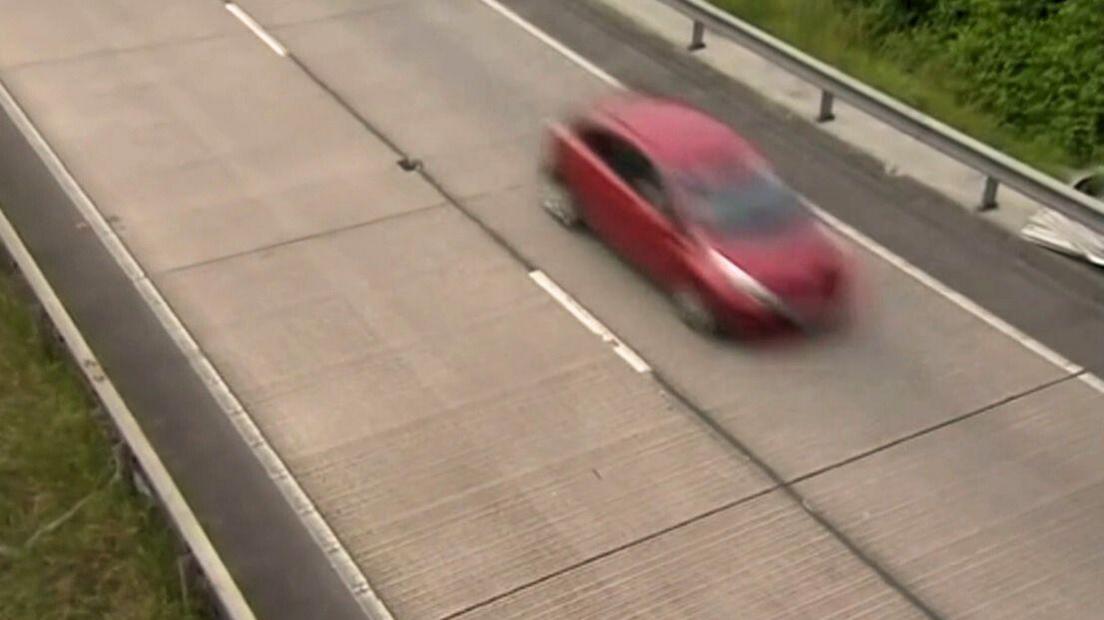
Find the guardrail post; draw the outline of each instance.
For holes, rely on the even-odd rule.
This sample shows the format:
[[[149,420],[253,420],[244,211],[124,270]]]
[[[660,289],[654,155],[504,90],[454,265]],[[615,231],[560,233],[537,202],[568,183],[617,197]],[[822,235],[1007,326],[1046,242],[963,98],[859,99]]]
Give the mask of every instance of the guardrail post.
[[[704,41],[705,31],[705,25],[699,21],[694,21],[693,24],[692,35],[692,39],[688,49],[690,51],[697,51],[705,48],[706,46]]]
[[[987,176],[986,179],[981,202],[978,207],[978,211],[985,211],[997,208],[998,204],[996,199],[999,186],[999,182],[995,178]]]
[[[119,441],[112,446],[112,450],[117,470],[117,476],[127,490],[131,492],[138,492],[137,479],[137,467],[135,459],[126,443],[120,436]],[[114,429],[112,426],[113,434],[119,434]]]
[[[835,116],[833,110],[834,96],[831,92],[824,90],[821,95],[819,114],[816,118],[817,122],[825,122],[834,120]]]

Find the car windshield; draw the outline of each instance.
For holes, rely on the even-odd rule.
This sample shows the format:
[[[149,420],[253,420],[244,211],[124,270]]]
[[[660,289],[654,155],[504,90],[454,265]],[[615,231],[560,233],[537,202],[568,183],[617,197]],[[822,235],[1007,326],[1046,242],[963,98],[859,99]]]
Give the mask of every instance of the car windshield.
[[[683,215],[698,224],[714,231],[729,234],[767,234],[785,230],[798,223],[807,220],[810,215],[793,192],[778,179],[769,173],[755,172],[741,175],[683,175],[680,180],[688,198]]]

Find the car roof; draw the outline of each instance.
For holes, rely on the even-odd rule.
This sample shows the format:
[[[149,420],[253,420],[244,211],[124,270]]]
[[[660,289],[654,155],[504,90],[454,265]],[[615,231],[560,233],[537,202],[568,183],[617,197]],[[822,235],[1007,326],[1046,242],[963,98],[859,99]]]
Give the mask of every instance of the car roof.
[[[614,97],[599,102],[592,116],[595,121],[636,141],[659,166],[678,171],[690,169],[705,161],[746,162],[749,166],[765,164],[755,148],[726,125],[693,106],[674,100],[635,95]]]

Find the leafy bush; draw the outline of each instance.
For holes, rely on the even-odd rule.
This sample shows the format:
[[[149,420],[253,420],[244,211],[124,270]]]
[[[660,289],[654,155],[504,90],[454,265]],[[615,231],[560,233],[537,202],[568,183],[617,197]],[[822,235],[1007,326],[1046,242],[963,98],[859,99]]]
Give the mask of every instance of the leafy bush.
[[[1048,142],[1061,150],[1072,165],[1081,165],[1104,156],[1104,0],[835,0],[842,11],[860,24],[861,35],[852,43],[886,55],[912,73],[938,77],[935,86],[948,89],[962,105],[977,108],[992,116],[999,125],[1026,140]]]

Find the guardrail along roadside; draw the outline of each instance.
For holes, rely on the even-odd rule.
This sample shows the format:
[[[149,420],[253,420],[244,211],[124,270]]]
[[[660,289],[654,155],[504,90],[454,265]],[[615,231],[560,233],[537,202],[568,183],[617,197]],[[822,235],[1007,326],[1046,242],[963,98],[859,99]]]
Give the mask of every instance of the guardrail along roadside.
[[[1104,203],[907,105],[735,17],[705,0],[657,0],[688,18],[690,25],[688,50],[695,51],[706,48],[708,32],[735,43],[794,75],[821,91],[816,121],[829,122],[835,118],[834,103],[839,99],[938,151],[981,173],[985,178],[977,208],[983,210],[997,208],[997,192],[1001,185],[1009,187],[1099,236],[1104,234]]]

